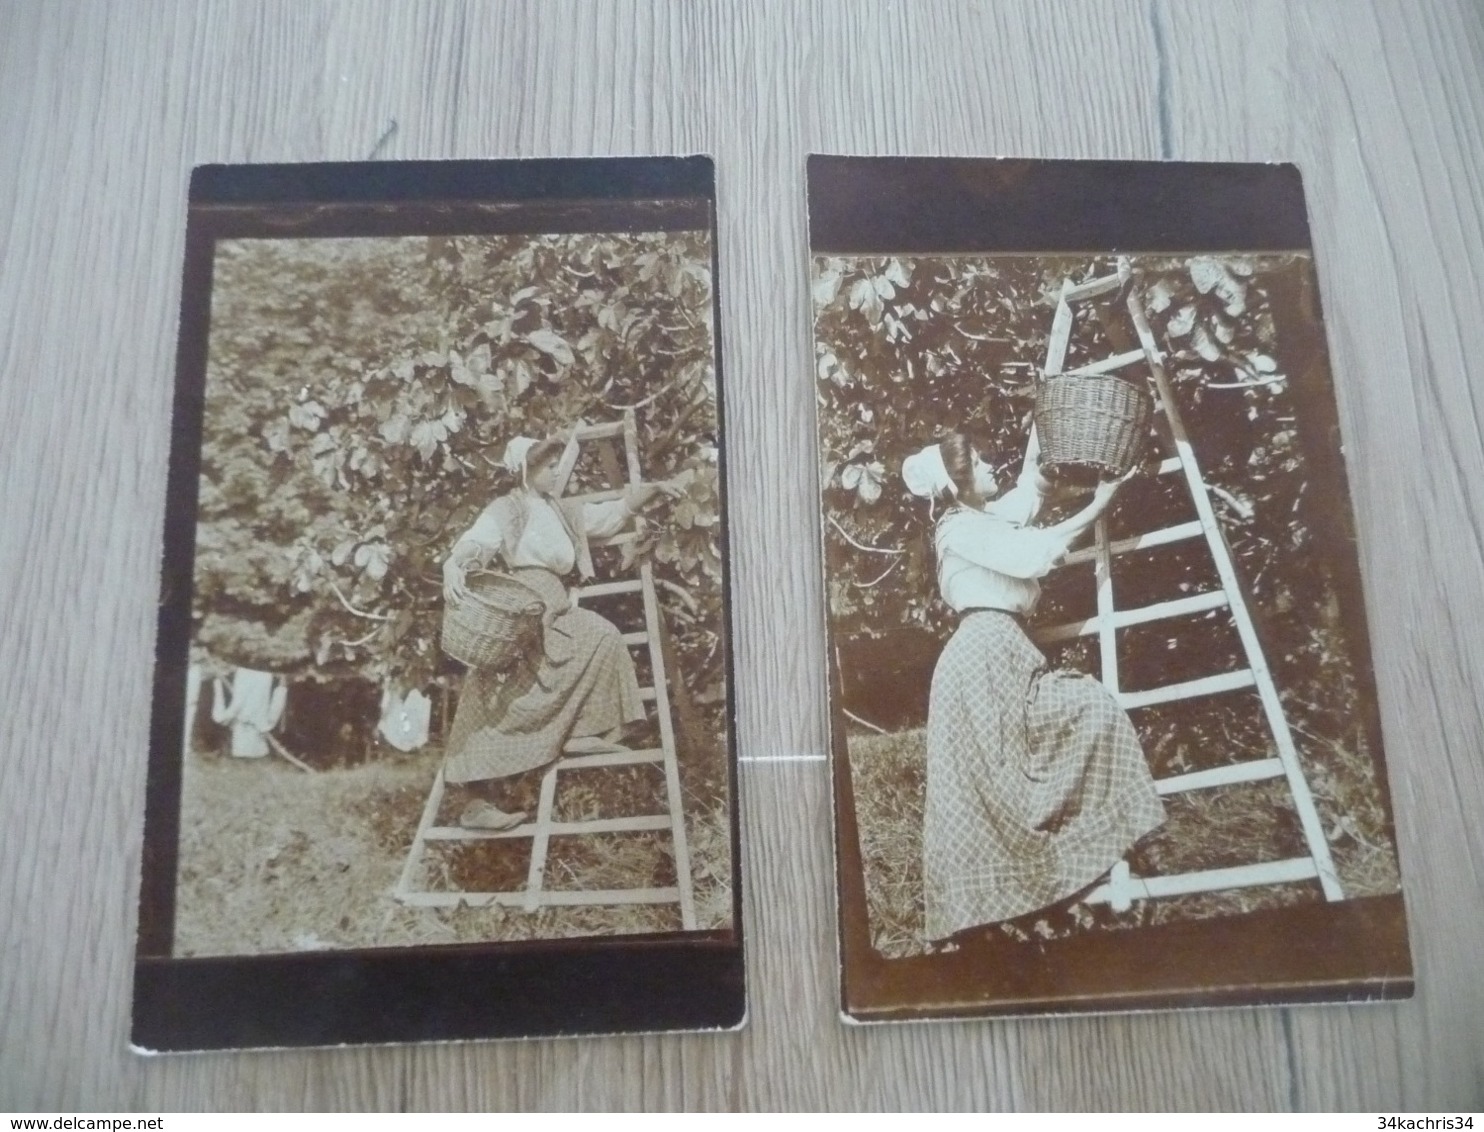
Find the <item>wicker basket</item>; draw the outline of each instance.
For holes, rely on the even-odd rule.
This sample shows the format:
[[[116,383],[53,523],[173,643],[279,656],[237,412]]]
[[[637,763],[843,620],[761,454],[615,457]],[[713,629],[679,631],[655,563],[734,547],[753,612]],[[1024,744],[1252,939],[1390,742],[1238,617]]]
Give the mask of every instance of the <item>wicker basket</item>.
[[[1154,404],[1147,388],[1115,377],[1062,374],[1045,377],[1038,385],[1034,417],[1041,448],[1041,464],[1050,472],[1082,471],[1115,477],[1124,475],[1139,462],[1148,439]]]
[[[498,671],[508,670],[524,657],[533,655],[541,646],[545,603],[536,591],[510,575],[490,572],[471,576],[468,581],[469,596],[462,602],[445,602],[442,629],[442,648],[447,654],[469,666]]]

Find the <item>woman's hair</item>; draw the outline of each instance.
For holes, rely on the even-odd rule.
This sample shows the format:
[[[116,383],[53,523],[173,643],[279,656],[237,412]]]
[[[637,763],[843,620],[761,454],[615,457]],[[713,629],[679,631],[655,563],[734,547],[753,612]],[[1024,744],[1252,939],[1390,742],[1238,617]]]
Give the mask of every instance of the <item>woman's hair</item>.
[[[938,441],[945,468],[953,482],[960,498],[974,493],[973,452],[970,442],[964,434],[957,432],[949,432]]]
[[[558,458],[566,447],[565,441],[557,438],[546,438],[531,447],[526,456],[525,463],[528,472],[537,468]]]

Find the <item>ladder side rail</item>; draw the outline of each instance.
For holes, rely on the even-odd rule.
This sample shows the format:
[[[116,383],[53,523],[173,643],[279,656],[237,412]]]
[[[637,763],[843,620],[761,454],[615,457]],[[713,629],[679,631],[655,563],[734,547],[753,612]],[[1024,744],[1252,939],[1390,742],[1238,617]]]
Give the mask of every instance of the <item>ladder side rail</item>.
[[[445,789],[444,772],[440,766],[422,813],[394,892],[396,898],[403,901],[416,891],[411,887],[417,869],[421,862],[428,832],[435,822]]]
[[[580,444],[584,438],[580,428],[574,430],[562,452],[557,468],[555,492],[557,498],[565,495],[580,454]]]
[[[678,759],[668,686],[668,676],[661,643],[661,625],[651,563],[645,561],[640,567],[645,625],[661,744],[672,832],[672,843],[683,930],[694,930],[696,926],[692,873],[678,765]],[[639,462],[636,418],[633,410],[626,410],[623,419],[623,436],[628,475],[631,484],[638,485],[642,480],[642,470]]]
[[[1115,620],[1116,613],[1111,573],[1111,557],[1105,517],[1098,517],[1094,527],[1095,551],[1094,569],[1097,609],[1097,632],[1099,644],[1101,682],[1116,697],[1120,691]]]
[[[547,769],[542,778],[539,797],[535,832],[532,836],[531,854],[526,887],[523,895],[522,906],[526,912],[535,912],[541,904],[544,873],[552,827],[557,775],[561,764],[559,759]]]
[[[1222,533],[1171,388],[1162,357],[1142,307],[1142,295],[1136,287],[1129,294],[1127,305],[1140,342],[1148,358],[1160,402],[1200,521],[1207,534],[1207,541],[1223,587],[1231,598],[1229,605],[1280,759],[1284,765],[1296,810],[1327,901],[1342,900],[1343,896],[1324,831],[1270,670],[1267,664],[1230,551]]]
[[[1074,315],[1067,297],[1071,289],[1070,281],[1066,280],[1063,284],[1062,291],[1053,320],[1052,329],[1048,339],[1046,363],[1043,372],[1048,376],[1060,374],[1063,368],[1074,319]]]
[[[678,756],[669,699],[667,674],[659,639],[660,629],[657,600],[650,563],[641,564],[641,575],[644,586],[644,610],[649,636],[649,648],[658,722],[664,755],[663,763],[671,822],[674,857],[681,902],[682,922],[685,930],[694,930],[696,926],[691,865],[678,766]]]
[[[1094,529],[1095,545],[1094,569],[1096,588],[1101,679],[1111,696],[1118,697],[1121,687],[1117,649],[1117,627],[1111,568],[1111,555],[1106,516],[1097,518]],[[1109,878],[1110,904],[1116,912],[1124,912],[1130,908],[1134,893],[1130,880],[1130,869],[1126,859],[1120,859],[1113,867]]]

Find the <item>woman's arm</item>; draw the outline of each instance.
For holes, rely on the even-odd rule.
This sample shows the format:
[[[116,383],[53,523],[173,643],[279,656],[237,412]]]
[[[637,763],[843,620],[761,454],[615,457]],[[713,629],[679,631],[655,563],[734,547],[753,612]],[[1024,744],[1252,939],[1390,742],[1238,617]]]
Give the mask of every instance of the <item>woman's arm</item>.
[[[1039,457],[1040,447],[1037,433],[1033,425],[1027,441],[1023,463],[1015,485],[1002,495],[989,501],[985,509],[991,511],[1012,522],[1023,524],[1030,524],[1039,513],[1050,485],[1040,468]]]
[[[1096,521],[1106,511],[1123,480],[1099,482],[1088,505],[1078,512],[1059,523],[1043,529],[1061,540],[1067,546]]]
[[[443,565],[444,595],[446,600],[455,603],[462,602],[468,595],[466,576],[470,566],[487,562],[503,546],[503,531],[492,504],[483,511],[473,524],[456,542]]]
[[[631,485],[625,490],[624,503],[630,514],[636,514],[657,495],[662,493],[673,498],[683,493],[683,488],[673,479]]]
[[[583,504],[582,515],[584,531],[591,538],[605,538],[615,535],[658,494],[662,493],[672,497],[681,494],[682,489],[672,480],[633,484],[625,488],[623,498],[600,503]]]

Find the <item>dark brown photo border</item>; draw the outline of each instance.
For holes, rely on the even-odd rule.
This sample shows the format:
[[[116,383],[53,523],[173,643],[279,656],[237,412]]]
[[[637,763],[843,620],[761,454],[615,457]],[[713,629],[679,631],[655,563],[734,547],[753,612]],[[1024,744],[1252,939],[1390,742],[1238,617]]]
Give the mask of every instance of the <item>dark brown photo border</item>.
[[[1415,987],[1402,894],[1281,908],[1238,916],[1024,943],[981,933],[952,952],[888,959],[872,948],[839,673],[827,609],[832,766],[840,952],[840,1001],[846,1017],[861,1021],[1410,998]],[[1294,165],[833,156],[812,154],[808,162],[809,255],[1137,254],[1312,251],[1300,173]],[[1356,706],[1382,771],[1378,778],[1389,827],[1393,826],[1360,570],[1333,389],[1306,395],[1300,408],[1315,424],[1308,434],[1322,440],[1305,448],[1325,521],[1314,533],[1328,544],[1344,624],[1362,693]]]
[[[156,652],[131,1042],[140,1051],[174,1051],[738,1028],[746,1018],[737,786],[736,724],[726,503],[728,451],[720,341],[714,167],[709,157],[350,163],[197,167],[189,194]],[[211,958],[172,958],[186,687],[214,247],[217,239],[519,233],[632,232],[702,230],[710,233],[720,483],[724,506],[720,537],[731,841],[733,928],[728,931]]]

